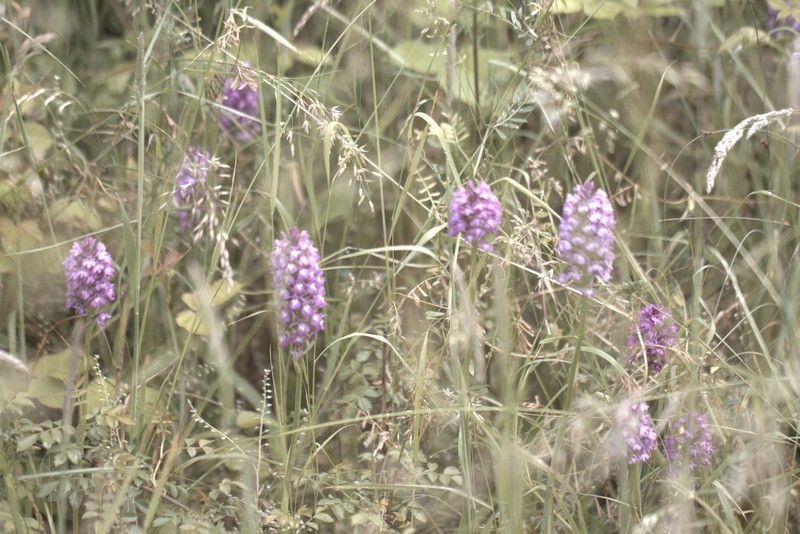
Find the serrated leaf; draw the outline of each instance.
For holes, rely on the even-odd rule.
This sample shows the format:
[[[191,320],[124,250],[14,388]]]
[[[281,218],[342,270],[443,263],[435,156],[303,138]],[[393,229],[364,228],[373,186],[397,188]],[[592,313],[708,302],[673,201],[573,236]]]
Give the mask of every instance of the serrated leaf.
[[[30,434],[20,439],[17,443],[16,450],[18,452],[23,452],[30,448],[37,442],[38,438],[38,434]]]
[[[59,479],[54,481],[50,481],[42,484],[36,494],[38,498],[43,498],[49,495],[58,488],[60,483]]]
[[[82,454],[80,450],[76,448],[71,448],[66,451],[66,454],[71,464],[78,464],[82,458]]]
[[[323,523],[332,523],[334,522],[334,518],[328,514],[324,512],[321,512],[314,515],[314,519]]]
[[[188,310],[184,310],[178,313],[175,318],[177,325],[193,335],[207,336],[209,331],[208,326],[204,318],[201,318],[197,312],[190,309]]]
[[[54,467],[58,467],[62,465],[67,462],[67,457],[66,453],[62,452],[58,452],[55,456],[53,460],[53,463]]]

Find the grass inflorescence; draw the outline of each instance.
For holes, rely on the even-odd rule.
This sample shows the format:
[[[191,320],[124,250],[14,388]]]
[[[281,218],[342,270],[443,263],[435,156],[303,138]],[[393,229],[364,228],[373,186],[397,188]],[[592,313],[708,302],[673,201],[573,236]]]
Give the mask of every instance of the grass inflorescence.
[[[800,523],[798,476],[800,241],[795,175],[800,84],[800,8],[795,2],[743,0],[661,1],[286,0],[273,2],[32,0],[0,6],[0,436],[0,531],[7,532],[674,532],[796,532]]]

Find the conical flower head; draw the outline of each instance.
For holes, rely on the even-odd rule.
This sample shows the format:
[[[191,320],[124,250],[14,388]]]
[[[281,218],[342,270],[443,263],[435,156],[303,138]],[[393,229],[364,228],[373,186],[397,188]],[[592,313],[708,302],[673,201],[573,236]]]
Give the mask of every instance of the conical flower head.
[[[596,277],[607,283],[611,278],[615,256],[614,249],[614,237],[615,215],[608,197],[602,189],[595,189],[591,180],[582,185],[577,185],[572,192],[566,196],[560,225],[557,252],[566,265],[566,269],[559,277],[559,281],[565,284],[574,283],[581,292],[587,295],[594,294],[593,285]]]
[[[646,359],[649,370],[655,373],[659,372],[667,362],[667,351],[675,345],[677,328],[669,311],[659,304],[647,304],[637,313],[638,324],[634,326],[626,344],[635,351],[635,355],[630,359],[636,361]]]
[[[704,415],[697,412],[689,412],[670,421],[668,425],[668,434],[664,440],[664,447],[665,455],[670,464],[670,469],[674,470],[687,463],[691,472],[698,468],[711,465],[711,459],[713,452],[712,435]]]
[[[272,263],[271,267],[280,347],[288,350],[294,359],[299,359],[315,339],[318,332],[323,331],[325,315],[323,310],[326,306],[325,278],[320,268],[319,253],[306,231],[300,231],[294,227],[282,233],[280,239],[276,239],[271,257]]]
[[[629,464],[639,463],[649,459],[651,451],[656,448],[657,435],[650,416],[647,403],[634,401],[627,398],[619,407],[616,412],[613,430],[615,441],[622,441],[622,448],[615,449],[620,457],[627,459]]]
[[[99,309],[108,302],[115,300],[114,278],[116,274],[111,257],[103,243],[91,237],[86,237],[82,241],[73,243],[68,256],[63,260],[66,278],[66,307],[73,309],[78,315],[86,315],[90,309],[94,312],[93,317],[102,328],[111,316],[107,311]]]
[[[212,166],[212,159],[209,154],[193,146],[189,146],[185,155],[181,166],[175,179],[174,202],[178,209],[178,215],[182,229],[195,225],[200,218],[205,200],[203,189],[208,177],[208,173]]]
[[[455,192],[450,205],[450,215],[448,227],[448,235],[453,236],[461,234],[467,243],[474,244],[484,250],[489,251],[493,250],[493,245],[484,237],[490,234],[496,234],[500,226],[503,212],[497,196],[491,190],[487,183],[483,181],[478,182],[470,181]]]
[[[251,79],[254,73],[247,62],[243,60],[244,67],[239,68],[239,75],[227,78],[224,85],[221,101],[225,107],[220,118],[220,126],[227,132],[234,132],[237,137],[244,141],[253,140],[261,131],[259,104],[260,100],[256,82]]]

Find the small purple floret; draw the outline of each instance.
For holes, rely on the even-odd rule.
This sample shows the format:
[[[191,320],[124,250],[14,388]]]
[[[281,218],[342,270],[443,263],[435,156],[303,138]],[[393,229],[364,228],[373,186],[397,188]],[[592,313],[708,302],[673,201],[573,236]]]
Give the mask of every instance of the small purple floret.
[[[86,237],[82,241],[73,243],[68,256],[63,260],[66,277],[66,307],[72,309],[79,315],[87,315],[87,309],[95,310],[93,317],[100,327],[104,327],[107,321],[111,316],[106,310],[98,310],[108,302],[115,300],[114,278],[116,274],[111,257],[104,244],[91,237]]]
[[[288,350],[294,359],[299,359],[315,339],[318,333],[324,330],[325,314],[323,310],[326,306],[325,278],[320,268],[319,253],[306,231],[301,231],[293,227],[281,234],[281,238],[274,241],[274,249],[271,256],[274,295],[280,347]]]
[[[261,131],[259,107],[260,98],[257,90],[237,77],[227,77],[223,90],[221,102],[227,109],[223,109],[220,118],[220,126],[227,132],[234,132],[237,137],[244,141],[249,141],[255,138]],[[248,73],[252,73],[249,63],[242,61],[245,66],[241,70]]]
[[[677,328],[669,311],[659,304],[647,304],[638,312],[638,332],[636,325],[629,336],[627,346],[637,351],[631,358],[632,361],[638,361],[642,359],[646,359],[649,370],[657,374],[667,362],[667,351],[675,345]]]
[[[619,456],[626,458],[629,464],[642,462],[650,458],[650,453],[656,448],[657,434],[652,423],[647,404],[643,402],[637,402],[627,399],[621,404],[616,413],[614,430],[616,439],[622,441],[624,445],[623,451],[619,451]]]
[[[711,459],[713,452],[712,435],[704,415],[697,412],[691,412],[673,419],[668,425],[668,434],[664,440],[665,455],[670,464],[670,469],[674,470],[687,463],[691,471],[711,465]]]
[[[558,278],[559,282],[565,284],[574,283],[581,292],[588,296],[594,294],[593,284],[596,278],[606,282],[610,281],[615,257],[614,248],[614,237],[615,215],[608,197],[602,189],[595,190],[591,180],[582,185],[577,185],[572,192],[566,196],[560,225],[557,252],[562,261],[566,264],[566,269]]]
[[[189,146],[186,153],[181,167],[175,179],[174,201],[178,209],[177,213],[182,228],[188,228],[195,225],[199,217],[198,208],[202,206],[204,199],[202,189],[207,179],[212,159],[209,154],[193,146]]]
[[[493,245],[484,237],[490,234],[496,234],[500,226],[503,212],[498,198],[491,190],[488,184],[483,181],[478,182],[470,181],[456,191],[450,204],[450,216],[448,226],[448,235],[453,236],[460,234],[467,243],[474,244],[484,251],[493,251]]]
[[[800,33],[800,22],[790,15],[784,18],[779,18],[779,11],[768,5],[767,8],[768,15],[767,20],[767,27],[770,31],[780,27],[788,27],[792,29],[796,32]],[[793,8],[800,7],[797,0],[792,1],[786,0],[785,2],[788,8]]]

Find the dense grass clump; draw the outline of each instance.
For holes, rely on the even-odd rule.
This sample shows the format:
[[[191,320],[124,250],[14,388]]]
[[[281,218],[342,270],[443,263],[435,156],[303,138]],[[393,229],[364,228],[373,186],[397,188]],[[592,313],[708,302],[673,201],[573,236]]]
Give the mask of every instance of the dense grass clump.
[[[780,0],[543,0],[220,1],[17,0],[0,8],[0,532],[466,532],[800,532],[798,491],[800,254],[797,117],[800,106],[800,3]]]

